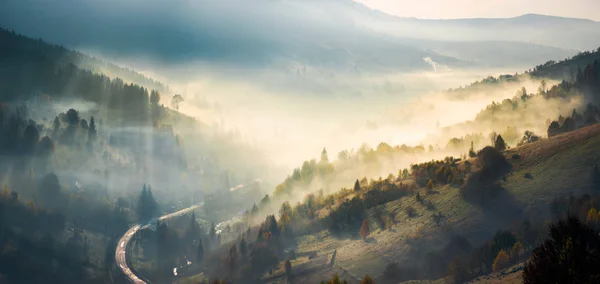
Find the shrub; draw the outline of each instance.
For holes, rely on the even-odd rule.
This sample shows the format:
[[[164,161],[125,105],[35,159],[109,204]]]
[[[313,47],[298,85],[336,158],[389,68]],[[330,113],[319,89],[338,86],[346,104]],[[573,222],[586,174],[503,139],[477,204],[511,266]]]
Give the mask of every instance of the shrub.
[[[416,216],[416,211],[413,207],[409,206],[405,208],[405,211],[408,217],[412,218],[412,217]]]
[[[506,160],[504,156],[498,149],[488,146],[479,151],[477,157],[477,164],[480,169],[480,180],[485,182],[486,181],[490,181],[502,175],[510,168],[510,164]]]
[[[386,266],[386,267],[383,274],[386,279],[390,279],[391,280],[396,279],[400,277],[400,270],[399,266],[395,263],[391,263]]]
[[[418,190],[415,196],[416,201],[420,203],[424,202],[423,201],[422,197],[421,196],[419,191]]]

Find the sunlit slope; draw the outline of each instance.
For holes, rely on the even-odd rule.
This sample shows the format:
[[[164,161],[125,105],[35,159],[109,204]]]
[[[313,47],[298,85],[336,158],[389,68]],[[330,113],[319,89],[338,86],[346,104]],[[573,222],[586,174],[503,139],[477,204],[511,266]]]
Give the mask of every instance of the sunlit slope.
[[[581,193],[591,190],[591,165],[600,161],[600,125],[594,125],[506,151],[505,156],[512,166],[512,170],[496,184],[507,193],[487,203],[493,205],[484,207],[464,200],[460,195],[460,188],[448,186],[436,187],[433,194],[427,195],[424,189],[419,190],[425,202],[417,202],[414,196],[399,199],[369,210],[369,221],[371,228],[370,240],[366,242],[361,239],[339,239],[332,236],[326,231],[313,235],[303,237],[300,241],[297,252],[306,252],[317,251],[319,255],[336,253],[335,269],[324,266],[313,273],[298,276],[307,283],[318,283],[327,272],[342,270],[348,275],[359,277],[368,274],[380,279],[387,264],[395,262],[408,266],[420,263],[424,254],[438,249],[444,246],[451,236],[460,235],[467,237],[474,246],[490,239],[497,230],[508,228],[512,222],[522,220],[522,212],[532,213],[541,222],[549,217],[549,205],[554,197]],[[396,223],[391,230],[382,230],[377,221],[378,211],[394,216]],[[406,213],[407,206],[415,209],[417,216],[409,218]],[[440,214],[445,216],[439,226],[434,221],[433,214]]]

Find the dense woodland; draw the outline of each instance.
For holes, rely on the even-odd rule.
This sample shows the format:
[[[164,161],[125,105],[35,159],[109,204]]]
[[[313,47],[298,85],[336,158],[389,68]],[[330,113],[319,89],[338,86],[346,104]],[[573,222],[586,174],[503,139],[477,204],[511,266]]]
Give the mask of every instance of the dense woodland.
[[[213,200],[203,219],[219,221],[241,208],[251,206],[257,185],[234,196],[220,194],[235,185],[257,178],[251,175],[267,165],[263,155],[230,133],[222,133],[164,106],[166,87],[129,70],[120,68],[63,48],[0,30],[0,153],[0,181],[2,192],[0,223],[1,278],[12,283],[108,283],[111,277],[121,277],[113,264],[116,242],[133,222],[143,221],[192,204],[188,196],[193,196],[198,202],[205,198]],[[145,84],[128,83],[117,77],[110,78],[97,70],[124,76],[130,81]],[[173,194],[171,187],[177,188],[177,194]],[[221,155],[225,151],[233,156]],[[149,90],[149,85],[158,90]]]

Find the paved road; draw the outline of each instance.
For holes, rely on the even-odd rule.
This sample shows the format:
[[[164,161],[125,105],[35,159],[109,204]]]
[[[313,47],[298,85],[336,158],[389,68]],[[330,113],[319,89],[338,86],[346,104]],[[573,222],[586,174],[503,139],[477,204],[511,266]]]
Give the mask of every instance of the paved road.
[[[145,224],[137,224],[131,227],[123,236],[119,241],[117,245],[115,253],[115,257],[116,263],[119,268],[129,280],[132,283],[139,284],[143,284],[147,283],[132,271],[128,265],[127,258],[127,247],[130,241],[137,232],[144,229],[148,228],[150,224],[155,222],[157,220],[161,221],[186,214],[202,206],[205,203],[200,203],[179,211],[169,214],[163,216],[157,219],[154,219],[149,222]]]
[[[127,246],[134,235],[139,231],[147,228],[156,221],[161,221],[186,214],[204,205],[204,202],[192,206],[173,213],[168,214],[158,218],[153,219],[146,223],[142,223],[136,224],[129,229],[118,242],[115,253],[115,257],[116,263],[119,268],[129,280],[131,283],[140,284],[146,284],[147,282],[134,273],[128,265],[127,258]],[[246,186],[245,185],[240,185],[229,190],[233,191]],[[260,182],[260,179],[255,179],[252,183]]]

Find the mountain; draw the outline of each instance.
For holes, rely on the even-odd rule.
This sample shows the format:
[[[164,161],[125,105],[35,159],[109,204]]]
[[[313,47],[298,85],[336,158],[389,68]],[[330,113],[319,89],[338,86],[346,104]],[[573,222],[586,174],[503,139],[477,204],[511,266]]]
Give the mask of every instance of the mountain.
[[[86,16],[63,17],[65,11],[61,1],[32,1],[0,3],[0,25],[34,37],[42,37],[49,41],[84,50],[89,49],[109,56],[138,58],[162,64],[177,64],[199,61],[221,65],[232,65],[238,68],[249,67],[273,66],[283,61],[318,66],[335,69],[352,70],[356,68],[370,70],[409,70],[430,69],[429,65],[423,61],[422,57],[434,57],[441,63],[453,66],[462,63],[455,59],[406,45],[390,37],[354,26],[348,18],[328,10],[317,10],[309,3],[290,1],[207,1],[143,1],[74,2],[69,4],[69,13]],[[34,22],[24,21],[23,15],[36,15]],[[36,13],[37,9],[44,9],[44,13]]]
[[[102,1],[70,2],[67,9],[62,1],[27,0],[23,1],[3,1],[0,5],[0,26],[71,47],[95,52],[111,58],[126,58],[133,62],[153,62],[157,65],[174,65],[198,61],[219,66],[260,68],[269,67],[286,68],[291,65],[312,66],[340,71],[405,71],[430,70],[430,66],[422,59],[429,56],[436,63],[456,68],[470,66],[506,66],[538,64],[542,60],[563,58],[574,50],[589,49],[598,45],[599,22],[534,15],[529,15],[508,19],[425,20],[394,17],[348,0],[325,1],[265,0],[241,1],[170,1]]]
[[[460,41],[506,41],[528,43],[555,47],[564,49],[585,50],[596,49],[600,44],[600,22],[584,19],[570,18],[533,14],[527,14],[511,18],[484,18],[462,19],[424,19],[395,17],[369,8],[360,3],[345,3],[345,13],[351,13],[358,24],[386,34],[402,37],[429,40]]]

